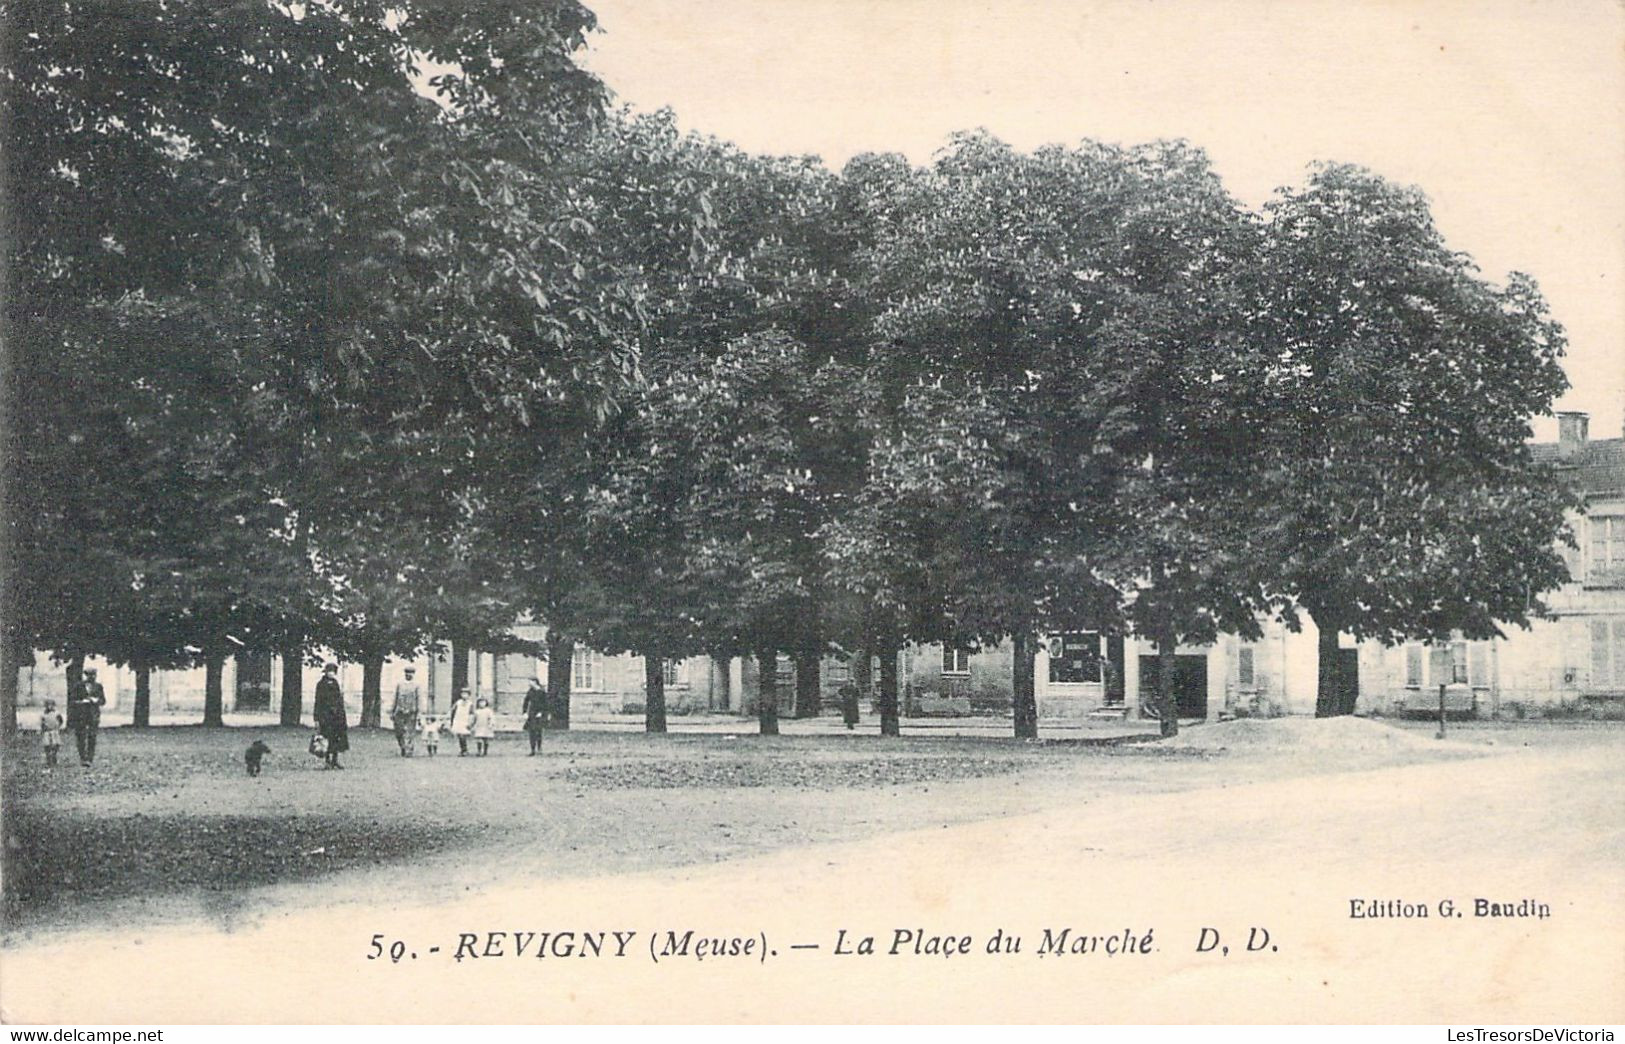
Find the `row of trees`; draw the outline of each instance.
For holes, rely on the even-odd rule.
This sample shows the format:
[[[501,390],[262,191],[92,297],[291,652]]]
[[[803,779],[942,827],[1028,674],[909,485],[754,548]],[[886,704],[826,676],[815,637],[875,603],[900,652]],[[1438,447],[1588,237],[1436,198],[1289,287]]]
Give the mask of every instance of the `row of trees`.
[[[377,723],[382,661],[448,641],[456,652],[510,647],[516,618],[545,621],[555,702],[566,722],[573,643],[646,656],[649,728],[664,729],[661,661],[701,653],[762,658],[761,731],[777,731],[776,656],[796,658],[799,710],[815,706],[818,659],[832,644],[878,662],[883,726],[897,730],[896,650],[907,642],[1015,643],[1015,733],[1034,736],[1033,656],[1042,631],[1119,628],[1148,636],[1162,652],[1166,701],[1176,644],[1311,617],[1322,632],[1322,713],[1338,713],[1336,634],[1392,640],[1522,624],[1565,574],[1555,547],[1568,499],[1525,450],[1529,421],[1563,391],[1562,333],[1527,277],[1493,285],[1440,240],[1422,195],[1356,167],[1323,164],[1256,214],[1227,195],[1201,151],[1181,142],[1015,150],[982,132],[957,136],[923,169],[894,156],[859,156],[837,175],[812,159],[761,157],[609,108],[603,87],[571,61],[594,20],[575,0],[239,3],[227,15],[200,0],[151,7],[70,0],[2,6],[6,185],[3,725],[15,728],[16,666],[36,648],[76,665],[91,652],[136,667],[138,722],[152,668],[207,665],[206,723],[221,722],[220,663],[242,645],[299,657],[323,647],[367,664],[363,722]],[[299,720],[298,671],[288,671],[282,713]]]

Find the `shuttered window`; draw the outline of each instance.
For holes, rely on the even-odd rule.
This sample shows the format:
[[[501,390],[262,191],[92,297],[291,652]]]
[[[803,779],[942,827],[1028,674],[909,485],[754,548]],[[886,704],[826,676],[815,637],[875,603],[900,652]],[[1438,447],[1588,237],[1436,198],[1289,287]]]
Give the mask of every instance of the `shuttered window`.
[[[1405,648],[1405,685],[1409,688],[1420,688],[1423,683],[1423,648],[1418,645],[1410,645]]]
[[[1625,618],[1595,619],[1590,622],[1591,654],[1590,689],[1594,691],[1625,691]]]
[[[1587,560],[1587,581],[1593,583],[1616,583],[1625,582],[1625,517],[1613,516],[1588,518],[1586,526],[1589,537]]]

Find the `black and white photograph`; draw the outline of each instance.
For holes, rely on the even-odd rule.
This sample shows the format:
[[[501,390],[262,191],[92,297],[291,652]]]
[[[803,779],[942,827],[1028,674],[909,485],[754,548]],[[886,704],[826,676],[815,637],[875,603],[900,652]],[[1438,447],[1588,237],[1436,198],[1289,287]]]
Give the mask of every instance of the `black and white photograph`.
[[[1625,4],[1595,0],[0,0],[0,1022],[37,1027],[900,1024],[1279,1026],[1521,1027],[1604,1041],[1625,1018]]]

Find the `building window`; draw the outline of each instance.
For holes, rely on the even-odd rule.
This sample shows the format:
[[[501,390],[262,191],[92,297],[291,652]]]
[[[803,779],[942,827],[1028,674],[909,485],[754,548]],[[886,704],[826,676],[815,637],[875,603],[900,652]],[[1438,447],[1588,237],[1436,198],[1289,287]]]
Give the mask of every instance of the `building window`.
[[[1251,689],[1256,686],[1255,669],[1255,649],[1250,645],[1242,645],[1238,650],[1238,684],[1243,689]]]
[[[961,647],[943,646],[942,673],[946,675],[968,675],[971,650]]]
[[[1049,680],[1053,683],[1065,684],[1082,683],[1098,683],[1102,680],[1101,667],[1101,645],[1099,632],[1087,631],[1070,633],[1059,636],[1052,642],[1049,664]]]
[[[667,659],[663,661],[663,684],[667,687],[675,687],[686,686],[688,682],[686,667],[686,661]]]
[[[1606,516],[1587,519],[1587,528],[1589,536],[1587,580],[1594,583],[1617,583],[1625,580],[1625,516]]]
[[[1410,645],[1405,648],[1405,684],[1407,688],[1420,689],[1423,683],[1423,648],[1419,645]]]
[[[1467,642],[1454,642],[1450,644],[1451,664],[1451,684],[1469,684],[1469,666],[1467,654]]]
[[[579,645],[575,649],[572,660],[572,691],[596,691],[600,688],[601,676],[601,657],[596,651]]]
[[[794,661],[788,654],[778,653],[775,663],[775,681],[776,687],[781,693],[790,690],[794,684]]]
[[[846,660],[832,659],[825,667],[829,680],[837,684],[842,684],[850,681],[852,677],[852,664]]]
[[[1473,686],[1477,688],[1486,688],[1490,687],[1489,650],[1488,643],[1479,641],[1472,643],[1469,649],[1470,672]]]
[[[1625,690],[1625,618],[1611,619],[1595,619],[1590,622],[1591,642],[1591,689],[1595,691]]]

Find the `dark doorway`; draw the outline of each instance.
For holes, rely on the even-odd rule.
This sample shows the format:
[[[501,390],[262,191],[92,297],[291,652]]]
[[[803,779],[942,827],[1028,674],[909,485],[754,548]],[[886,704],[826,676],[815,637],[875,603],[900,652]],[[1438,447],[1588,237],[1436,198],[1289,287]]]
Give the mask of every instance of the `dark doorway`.
[[[1123,634],[1115,633],[1108,636],[1107,643],[1107,657],[1104,702],[1107,706],[1123,706],[1125,702],[1125,640]]]
[[[1175,658],[1175,692],[1178,716],[1182,718],[1205,718],[1207,714],[1207,657],[1203,655],[1180,655]],[[1160,674],[1158,657],[1154,655],[1141,655],[1139,659],[1141,705],[1154,708],[1160,697]]]
[[[266,652],[242,652],[236,656],[237,674],[234,710],[240,712],[268,712],[271,708],[272,655]]]

